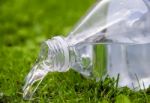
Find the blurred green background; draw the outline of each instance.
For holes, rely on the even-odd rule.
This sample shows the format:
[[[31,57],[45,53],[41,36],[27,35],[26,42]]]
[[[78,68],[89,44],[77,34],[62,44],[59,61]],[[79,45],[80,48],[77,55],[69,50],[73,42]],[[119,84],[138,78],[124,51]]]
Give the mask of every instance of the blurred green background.
[[[0,0],[0,103],[18,103],[27,102],[22,99],[22,87],[24,83],[24,79],[26,75],[29,71],[37,56],[39,51],[41,42],[47,39],[57,35],[67,35],[67,34],[79,19],[96,0]],[[79,103],[77,102],[86,103],[111,103],[109,102],[124,103],[142,102],[144,103],[149,102],[150,94],[150,90],[137,92],[134,92],[128,89],[129,88],[118,89],[113,86],[114,82],[108,78],[103,82],[97,82],[84,78],[79,74],[71,70],[66,73],[50,73],[44,80],[37,92],[35,96],[31,102],[48,103],[46,102],[63,103],[67,102],[72,103]]]

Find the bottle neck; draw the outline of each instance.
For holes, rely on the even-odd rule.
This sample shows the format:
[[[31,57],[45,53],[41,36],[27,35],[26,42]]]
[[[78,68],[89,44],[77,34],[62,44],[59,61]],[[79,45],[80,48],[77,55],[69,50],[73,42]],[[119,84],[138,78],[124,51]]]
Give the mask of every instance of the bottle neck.
[[[48,60],[48,62],[50,62],[46,64],[49,64],[50,63],[52,66],[53,71],[64,72],[68,70],[70,66],[69,53],[69,48],[67,43],[63,37],[58,36],[56,37],[55,37],[51,39],[44,42],[44,46],[45,44],[47,48],[47,55],[46,53]],[[51,71],[50,69],[49,71]]]
[[[92,61],[93,59],[93,49],[92,45],[87,45],[89,46],[83,45],[74,45],[70,44],[69,40],[67,40],[67,38],[60,37],[58,36],[46,41],[42,44],[45,44],[42,46],[44,53],[40,53],[43,54],[44,54],[42,58],[44,57],[44,59],[41,59],[45,61],[45,62],[41,64],[45,66],[44,67],[48,68],[48,71],[51,72],[57,71],[58,72],[65,72],[69,70],[70,67],[76,71],[77,71],[86,76],[89,76],[91,72],[89,69],[91,69],[93,65]]]

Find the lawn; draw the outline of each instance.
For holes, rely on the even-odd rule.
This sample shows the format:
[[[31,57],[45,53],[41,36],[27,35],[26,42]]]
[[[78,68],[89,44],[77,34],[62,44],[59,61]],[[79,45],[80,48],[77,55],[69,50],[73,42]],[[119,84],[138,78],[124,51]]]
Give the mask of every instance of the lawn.
[[[35,61],[40,49],[40,44],[45,40],[54,36],[59,35],[67,35],[67,34],[78,20],[95,1],[93,0],[0,0],[0,103],[21,103],[28,102],[22,99],[22,87],[24,84],[24,79],[27,74]],[[106,78],[103,82],[101,81],[97,82],[93,80],[85,78],[78,73],[71,70],[65,73],[49,73],[40,86],[32,100],[29,102],[49,103],[49,102],[56,103],[112,103],[150,103],[150,89],[136,92],[131,90],[126,87],[122,88],[118,88],[114,79]]]

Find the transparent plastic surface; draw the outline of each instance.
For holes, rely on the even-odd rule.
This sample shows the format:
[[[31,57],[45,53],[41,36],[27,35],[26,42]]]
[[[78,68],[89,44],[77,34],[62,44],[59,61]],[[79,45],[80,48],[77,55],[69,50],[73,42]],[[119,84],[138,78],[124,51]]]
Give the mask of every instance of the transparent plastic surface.
[[[150,62],[149,58],[150,46],[150,1],[148,0],[103,0],[97,3],[89,12],[85,17],[81,19],[81,20],[69,35],[67,39],[70,45],[76,45],[79,49],[78,53],[82,59],[88,58],[87,61],[92,61],[93,63],[88,65],[89,68],[83,69],[83,66],[79,67],[78,64],[75,64],[74,68],[80,69],[80,73],[84,75],[91,75],[95,77],[101,77],[107,75],[117,78],[118,74],[120,74],[119,86],[127,86],[131,88],[135,88],[139,89],[148,88],[150,82],[150,75],[149,70],[150,64],[147,62]]]
[[[150,64],[149,65],[150,59],[149,60],[150,55],[150,44],[148,43],[150,40],[149,35],[150,37],[150,4],[149,6],[150,2],[149,0],[122,0],[122,5],[118,5],[116,4],[121,0],[115,0],[118,2],[112,2],[111,5],[117,5],[117,6],[112,7],[110,6],[109,12],[109,16],[116,12],[121,10],[126,7],[126,8],[131,9],[131,11],[134,15],[129,16],[129,21],[126,21],[130,24],[128,25],[120,24],[109,28],[108,30],[108,34],[110,35],[117,34],[113,37],[108,38],[117,41],[121,40],[122,41],[127,42],[131,40],[136,44],[134,45],[127,45],[111,44],[107,46],[107,66],[108,74],[112,77],[116,77],[117,79],[117,74],[120,74],[120,78],[119,85],[122,86],[127,86],[131,88],[137,89],[142,88],[140,89],[148,88],[150,84],[150,68],[149,70]],[[113,21],[112,17],[108,17],[107,21]],[[116,18],[121,16],[121,14],[119,14]],[[119,32],[115,32],[116,29]],[[146,43],[147,41],[147,44],[143,44],[144,42]],[[137,44],[140,43],[142,44]]]
[[[120,74],[119,79],[119,86],[128,86],[129,88],[136,89],[145,89],[149,87],[150,83],[150,62],[150,53],[149,55],[150,49],[150,44],[146,44],[128,45],[112,44],[108,44],[110,45],[107,45],[107,73],[108,73],[110,77],[116,77],[117,79],[117,75]]]
[[[101,78],[105,77],[105,75],[109,75],[111,77],[115,77],[120,74],[119,86],[127,86],[131,88],[137,87],[146,88],[150,85],[150,74],[149,70],[150,64],[149,53],[150,49],[150,6],[150,0],[104,0],[97,2],[94,6],[69,34],[66,38],[60,37],[56,37],[51,40],[47,40],[42,47],[43,48],[38,61],[30,72],[26,78],[26,83],[23,89],[24,91],[24,99],[30,99],[37,88],[41,82],[48,72],[66,72],[70,67],[87,77],[95,78],[99,80]],[[141,86],[142,83],[145,86]]]
[[[150,1],[148,0],[101,0],[103,1],[96,3],[98,4],[94,6],[94,8],[90,10],[88,14],[82,19],[81,20],[69,35],[67,38],[69,39],[72,45],[77,44],[82,42],[87,43],[87,42],[92,43],[102,43],[106,42],[112,43],[110,42],[123,43],[133,43],[138,44],[149,43],[150,37],[149,33],[150,31],[149,26],[150,28],[150,21],[149,16],[150,16],[148,4]]]

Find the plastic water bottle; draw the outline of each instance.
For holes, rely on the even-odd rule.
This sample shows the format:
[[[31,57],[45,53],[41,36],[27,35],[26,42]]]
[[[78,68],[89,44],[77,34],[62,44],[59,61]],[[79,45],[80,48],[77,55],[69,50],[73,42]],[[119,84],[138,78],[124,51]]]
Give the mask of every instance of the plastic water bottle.
[[[38,86],[41,82],[48,72],[66,72],[71,68],[85,76],[88,77],[94,78],[98,80],[108,75],[116,78],[118,74],[120,75],[119,82],[118,86],[127,86],[130,88],[147,88],[150,84],[150,53],[149,55],[150,49],[150,0],[102,0],[96,3],[96,4],[68,35],[67,37],[58,36],[48,40],[43,43],[41,47],[41,52],[37,61],[29,73],[26,78],[26,83],[23,89],[24,92],[23,97],[26,99],[30,99],[36,90]]]

